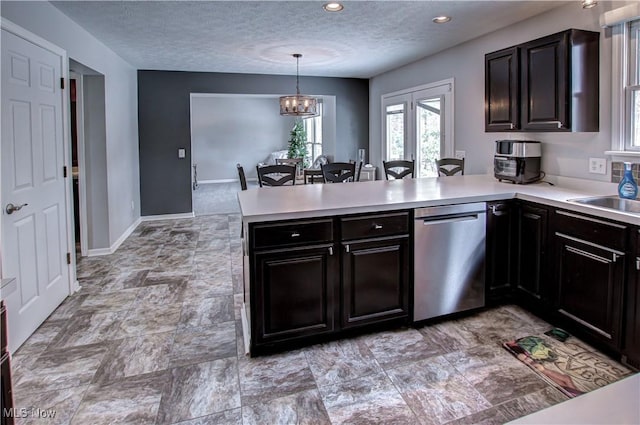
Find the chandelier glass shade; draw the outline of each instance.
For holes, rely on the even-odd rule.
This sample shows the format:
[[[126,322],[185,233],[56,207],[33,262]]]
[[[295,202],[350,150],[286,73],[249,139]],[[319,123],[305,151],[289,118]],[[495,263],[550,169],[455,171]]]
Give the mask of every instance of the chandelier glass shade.
[[[296,95],[289,95],[280,97],[280,115],[287,116],[311,117],[318,116],[317,99],[313,97],[300,94],[299,85],[299,58],[303,55],[299,54],[292,54],[296,59]]]

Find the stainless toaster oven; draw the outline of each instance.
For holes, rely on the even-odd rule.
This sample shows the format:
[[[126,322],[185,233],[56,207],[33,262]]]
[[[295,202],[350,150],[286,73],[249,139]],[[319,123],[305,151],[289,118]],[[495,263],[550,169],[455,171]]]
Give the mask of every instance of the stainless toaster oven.
[[[510,181],[514,183],[521,184],[531,183],[540,180],[541,176],[541,145],[539,141],[509,140],[497,140],[494,158],[494,177],[500,181]]]

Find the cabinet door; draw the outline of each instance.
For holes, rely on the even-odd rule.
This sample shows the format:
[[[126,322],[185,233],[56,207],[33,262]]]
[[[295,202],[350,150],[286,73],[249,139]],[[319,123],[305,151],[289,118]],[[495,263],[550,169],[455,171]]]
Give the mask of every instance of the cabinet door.
[[[410,269],[408,236],[384,240],[370,241],[343,242],[342,319],[342,328],[347,328],[390,319],[408,317],[409,275]]]
[[[561,234],[556,234],[557,272],[557,296],[556,309],[564,318],[568,319],[591,336],[615,349],[619,349],[622,305],[622,291],[624,287],[624,253],[601,247]]]
[[[543,286],[546,280],[546,271],[548,215],[548,210],[544,208],[521,203],[519,210],[518,225],[518,260],[516,284],[517,297],[523,301],[537,303],[546,296]]]
[[[336,258],[333,254],[333,245],[303,248],[291,248],[287,250],[276,250],[256,253],[254,257],[255,263],[255,279],[252,305],[255,311],[252,321],[252,337],[256,344],[285,341],[301,337],[332,332],[334,328],[337,265]]]
[[[486,295],[487,301],[499,301],[509,296],[511,292],[513,280],[513,262],[512,258],[515,239],[514,232],[514,209],[512,203],[508,202],[495,202],[487,204],[487,266]]]
[[[521,124],[523,130],[540,131],[567,131],[571,128],[569,120],[569,68],[568,51],[569,31],[538,39],[521,46]]]
[[[625,338],[623,346],[623,353],[626,357],[627,362],[636,369],[640,369],[640,230],[635,229],[635,257],[631,263],[630,268],[631,273],[628,280],[625,297],[626,303]]]
[[[485,132],[518,130],[519,118],[519,66],[518,49],[514,47],[485,55]]]

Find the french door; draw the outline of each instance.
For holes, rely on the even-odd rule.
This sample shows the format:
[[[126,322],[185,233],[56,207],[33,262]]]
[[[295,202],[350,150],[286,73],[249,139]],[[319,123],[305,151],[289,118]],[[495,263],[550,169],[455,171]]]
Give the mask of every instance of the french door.
[[[437,176],[435,160],[445,157],[452,157],[454,152],[453,141],[453,79],[434,84],[383,96],[383,156],[385,160],[412,159],[416,160],[416,177],[433,177]]]

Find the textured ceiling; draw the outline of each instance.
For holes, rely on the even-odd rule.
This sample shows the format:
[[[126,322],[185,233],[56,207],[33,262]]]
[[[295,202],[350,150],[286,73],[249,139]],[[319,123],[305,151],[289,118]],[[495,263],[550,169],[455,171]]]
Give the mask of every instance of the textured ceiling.
[[[272,74],[295,74],[295,59],[290,55],[301,52],[300,75],[368,78],[559,6],[567,2],[545,1],[347,1],[341,13],[327,13],[322,8],[322,1],[53,1],[53,5],[91,33],[137,69]],[[432,17],[445,14],[453,18],[449,24],[433,24]],[[576,14],[582,10],[576,2]]]

